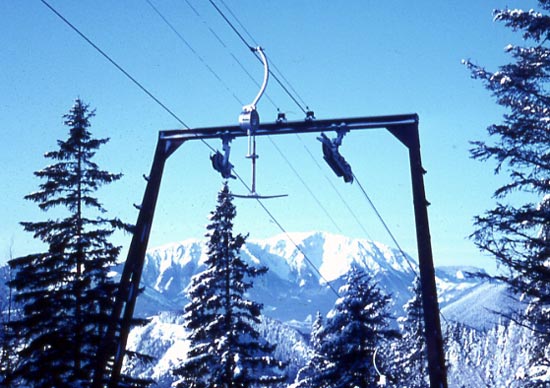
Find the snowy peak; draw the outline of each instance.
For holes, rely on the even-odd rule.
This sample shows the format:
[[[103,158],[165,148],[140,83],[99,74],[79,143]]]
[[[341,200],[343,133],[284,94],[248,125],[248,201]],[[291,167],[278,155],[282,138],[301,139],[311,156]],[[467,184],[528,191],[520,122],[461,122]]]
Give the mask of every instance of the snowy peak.
[[[249,239],[241,251],[242,258],[253,266],[268,266],[269,272],[257,280],[250,296],[264,304],[264,313],[269,317],[283,321],[298,321],[302,322],[319,310],[325,312],[331,308],[336,296],[327,283],[328,281],[336,290],[343,283],[342,278],[353,263],[370,271],[378,280],[387,293],[391,293],[399,309],[411,295],[408,288],[412,283],[416,269],[416,263],[398,250],[364,239],[355,239],[344,236],[322,232],[285,233],[266,239]],[[202,271],[207,257],[205,241],[190,239],[178,243],[174,243],[152,249],[146,255],[142,280],[145,291],[138,300],[138,313],[142,316],[155,314],[160,310],[181,310],[187,301],[185,291],[193,275]]]
[[[322,232],[305,232],[278,235],[267,240],[250,240],[247,244],[248,252],[255,258],[271,258],[276,260],[268,260],[273,266],[263,263],[282,277],[288,277],[290,273],[302,274],[312,270],[312,265],[316,267],[326,281],[333,281],[343,276],[353,263],[374,272],[387,271],[397,271],[411,274],[416,265],[410,257],[404,257],[398,250],[390,248],[382,244],[364,239],[355,239],[344,236]],[[285,259],[286,265],[283,269],[279,265],[281,257]]]
[[[252,265],[268,267],[269,271],[255,281],[254,287],[250,291],[250,297],[264,305],[263,312],[267,317],[309,329],[308,321],[318,311],[325,313],[331,309],[336,298],[335,292],[343,283],[343,277],[352,264],[367,269],[376,279],[383,290],[392,297],[396,317],[402,313],[402,307],[411,296],[410,288],[418,268],[416,261],[396,249],[365,239],[357,239],[335,234],[314,231],[282,234],[266,239],[249,239],[241,250],[241,258]],[[136,313],[140,316],[150,316],[162,311],[180,311],[187,302],[185,290],[193,276],[204,269],[204,263],[207,258],[205,240],[189,239],[181,242],[169,244],[149,250],[146,256],[142,278],[143,293],[138,299]],[[486,327],[485,322],[494,322],[496,318],[487,316],[496,309],[495,303],[505,302],[508,297],[503,286],[488,287],[482,280],[467,275],[479,271],[479,268],[457,267],[436,268],[436,278],[440,307],[450,319],[461,321],[463,317],[476,327]]]

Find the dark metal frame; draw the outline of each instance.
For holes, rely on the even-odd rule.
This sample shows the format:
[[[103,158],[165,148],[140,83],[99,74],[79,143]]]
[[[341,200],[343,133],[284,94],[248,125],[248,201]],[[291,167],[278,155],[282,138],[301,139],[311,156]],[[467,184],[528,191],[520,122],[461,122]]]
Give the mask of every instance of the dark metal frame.
[[[409,153],[419,264],[430,382],[431,388],[447,388],[445,361],[436,286],[423,175],[425,171],[422,167],[418,126],[418,116],[414,114],[321,120],[310,120],[261,124],[254,136],[279,135],[298,133],[313,133],[344,129],[349,131],[380,128],[385,128],[407,147]],[[186,141],[220,138],[224,136],[239,137],[246,137],[247,133],[236,126],[213,127],[185,130],[170,130],[160,131],[154,158],[147,185],[124,268],[115,302],[112,320],[105,338],[105,343],[99,355],[93,386],[97,388],[106,386],[116,388],[118,382],[131,322],[133,315],[148,243],[163,172],[166,160]]]

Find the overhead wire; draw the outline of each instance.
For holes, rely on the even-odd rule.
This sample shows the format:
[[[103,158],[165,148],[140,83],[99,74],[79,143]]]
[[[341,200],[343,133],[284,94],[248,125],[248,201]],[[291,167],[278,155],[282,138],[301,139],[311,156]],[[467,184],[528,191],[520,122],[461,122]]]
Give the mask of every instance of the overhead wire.
[[[58,17],[90,45],[113,65],[137,86],[160,106],[183,126],[187,129],[191,129],[188,125],[168,107],[156,97],[144,86],[131,75],[127,71],[100,48],[83,33],[74,25],[62,15],[45,0],[39,0]]]
[[[273,145],[294,173],[305,187],[307,191],[311,194],[315,201],[330,220],[338,231],[341,232],[341,228],[337,224],[332,216],[328,212],[311,189],[307,185],[304,180],[292,165],[271,137],[269,139]],[[188,5],[195,14],[199,17],[216,39],[224,48],[229,50],[228,46],[225,43],[212,27],[210,27],[206,21],[195,7],[187,0],[185,0]],[[233,24],[232,24],[215,3],[211,2],[211,3],[242,41],[246,44],[248,48],[253,49],[254,47],[248,44],[246,40]],[[260,85],[250,74],[241,62],[231,52],[231,54],[238,62],[241,68],[258,87],[260,87]],[[231,10],[230,10],[224,2],[224,5],[229,11],[253,42],[255,41],[248,31]],[[272,104],[279,110],[277,104],[271,99]],[[158,14],[160,12],[156,10]],[[166,21],[164,17],[162,19]]]
[[[254,46],[251,45],[237,29],[235,26],[223,12],[215,3],[213,0],[209,0],[210,3],[245,45],[245,46],[254,51]],[[219,0],[221,3],[253,43],[258,46],[257,42],[249,31],[226,3],[224,0]],[[406,257],[404,253],[378,211],[366,193],[363,187],[361,185],[361,189],[371,205],[387,231],[403,256]],[[347,207],[364,232],[368,235],[365,229],[355,214],[332,183],[329,181],[337,193],[339,197]],[[270,73],[305,114],[306,110],[296,101],[294,97],[276,76],[270,71]],[[308,109],[307,105],[292,86],[292,85],[277,68],[273,65],[281,75],[281,76],[306,107]],[[321,168],[309,149],[298,135],[296,135],[302,142],[305,149],[320,169]],[[276,147],[281,154],[283,153]],[[299,179],[305,184],[301,178]],[[272,143],[276,146],[273,140]],[[270,62],[274,62],[271,59]],[[283,156],[286,161],[287,159]]]
[[[162,107],[183,125],[187,129],[191,129],[182,120],[159,100],[140,83],[125,70],[101,49],[76,27],[71,23],[45,0],[40,1],[64,22],[68,25],[80,36],[126,76],[127,77],[158,104]],[[304,258],[320,277],[320,278],[324,280],[333,293],[338,297],[339,295],[335,288],[330,284],[320,271],[308,257],[300,246],[292,239],[290,235],[282,225],[260,200],[256,199],[260,205],[278,227],[284,232],[287,237],[302,254]],[[246,183],[237,173],[233,168],[233,173],[250,192],[250,189]],[[215,152],[216,150],[209,144],[204,139],[200,139],[211,151]]]
[[[65,23],[72,29],[105,58],[128,78],[168,113],[187,129],[191,128],[170,109],[156,97],[146,88],[100,48],[66,18],[62,15],[45,0],[40,1],[46,6]],[[398,244],[393,235],[381,217],[375,207],[374,209],[378,216],[403,255],[405,255],[403,251]],[[282,230],[286,232],[282,226],[271,214],[261,201],[258,201],[273,220]],[[200,140],[212,151],[215,152],[215,149],[203,139]],[[372,202],[366,193],[366,191],[360,186],[362,190],[369,202],[373,206]],[[222,11],[210,0],[209,1],[221,12]],[[147,0],[147,1],[155,10],[155,7]],[[224,14],[224,19],[229,23],[229,19],[228,21]],[[245,184],[243,180],[239,178],[243,184]],[[320,275],[320,273],[320,272],[315,268]],[[306,260],[311,263],[309,259]],[[295,244],[298,249],[300,248]],[[163,18],[163,20],[168,21]]]
[[[108,55],[67,19],[62,15],[45,0],[40,1],[46,6],[56,15],[82,38],[104,57],[151,98],[174,118],[187,129],[191,128],[171,110],[157,98],[138,81]],[[259,199],[257,200],[260,205],[278,227],[286,234],[289,239],[303,255],[305,260],[312,266],[317,273],[327,284],[337,297],[338,293],[334,288],[326,279],[307,256],[303,250],[292,239],[287,231]],[[233,168],[233,172],[249,191],[250,190],[242,178],[237,173]],[[209,144],[204,139],[200,139],[211,151],[215,152],[216,150]]]
[[[191,129],[185,122],[162,102],[135,78],[131,75],[120,65],[115,61],[80,30],[45,0],[39,0],[74,31],[106,59],[129,79],[141,90],[168,113],[171,116],[175,119],[186,129]],[[216,149],[209,144],[206,140],[201,138],[200,141],[209,148],[212,152],[216,152]]]
[[[247,41],[234,25],[227,17],[223,11],[217,6],[213,0],[209,0],[209,2],[235,33],[243,43],[255,56],[261,63],[262,60],[256,51],[256,47],[250,45]],[[307,114],[307,109],[303,107],[297,99],[292,94],[275,73],[270,69],[269,74],[273,77],[283,90],[299,108],[305,114]]]
[[[353,174],[354,179],[367,201],[379,219],[388,234],[398,249],[412,271],[416,277],[421,278],[417,272],[410,261],[408,257],[403,250],[387,224],[373,202],[360,182],[355,174]],[[485,386],[489,387],[485,380],[480,371],[474,368],[474,370],[478,377],[483,383]],[[450,321],[445,317],[443,312],[439,308],[439,315],[448,325]],[[470,358],[468,353],[465,353],[466,358],[473,362]]]
[[[219,0],[221,3],[249,38],[254,44],[256,47],[260,45],[258,43],[254,38],[248,30],[236,15],[231,9],[225,2],[224,0]],[[308,105],[284,75],[279,69],[275,63],[271,58],[270,60],[271,66],[278,72],[281,77],[296,96],[308,110]]]
[[[341,229],[325,207],[293,166],[273,139],[268,136],[269,140],[287,164],[316,202],[338,231],[341,233]],[[235,33],[238,37],[249,49],[255,53],[254,46],[250,45],[244,37],[216,4],[211,0],[209,0],[210,3]],[[185,0],[188,5],[193,11],[200,18],[217,40],[224,48],[228,49],[227,46],[219,36],[208,24],[200,14],[197,9],[190,4],[189,0]],[[222,3],[227,10],[249,37],[251,41],[258,45],[256,41],[237,17],[222,0]],[[331,186],[335,189],[338,195],[352,215],[353,218],[358,222],[365,233],[368,234],[356,215],[333,184],[330,182]],[[305,114],[306,111],[282,83],[275,74],[270,71],[270,74],[274,77],[287,93]],[[288,237],[290,237],[278,221],[274,219],[272,215],[259,199],[258,201],[264,209],[273,220]],[[300,248],[292,241],[298,250],[299,249],[307,261],[312,265],[316,272],[320,274],[318,270]],[[249,76],[259,88],[259,86],[257,82],[244,67],[240,61],[238,61],[241,67]],[[303,144],[314,161],[318,164],[309,149]],[[291,85],[282,74],[278,69],[278,71],[293,90]],[[279,110],[276,104],[271,100],[272,104]],[[231,55],[235,58],[232,52]],[[256,55],[258,59],[262,60]]]
[[[259,198],[256,198],[259,204],[272,220],[293,244],[296,248],[303,256],[306,261],[310,266],[328,286],[335,294],[338,298],[338,293],[309,258],[302,248],[294,241],[288,232],[276,218],[261,201]],[[157,14],[184,43],[193,51],[194,51],[191,46],[159,10],[150,0],[145,0],[149,5]],[[232,172],[245,187],[249,192],[250,189],[244,180],[240,176],[233,167]],[[226,47],[224,43],[215,32],[209,27],[212,33],[217,37],[219,42]],[[201,139],[209,148],[211,151],[215,152],[216,150],[202,139]],[[221,83],[221,78],[212,70],[212,72]],[[284,156],[284,155],[280,149],[278,149],[282,156],[286,159],[290,166],[290,162]],[[191,8],[198,14],[192,5],[188,3]],[[204,61],[201,61],[204,65],[208,65]],[[318,200],[310,190],[311,193],[318,202]],[[333,222],[335,221],[329,216]],[[296,170],[294,169],[295,173],[297,174]],[[276,144],[274,144],[277,148]]]
[[[341,232],[341,228],[336,223],[333,218],[326,209],[308,186],[300,175],[288,160],[274,141],[270,137],[268,138],[295,174],[322,209],[323,211],[329,218],[337,230]],[[185,0],[188,5],[195,14],[195,15],[199,17],[216,39],[225,49],[229,50],[228,46],[206,21],[195,7],[187,0]],[[215,3],[211,2],[211,3],[238,36],[250,49],[254,49],[254,47],[249,45],[244,37],[228,19],[218,7]],[[241,68],[248,76],[259,89],[260,85],[256,80],[248,71],[241,61],[236,58],[232,52],[230,52],[231,56],[235,59]],[[229,10],[232,16],[236,19],[239,24],[246,32],[249,37],[255,42],[249,33],[233,12]],[[275,108],[279,111],[280,110],[276,103],[266,94]],[[223,5],[228,8],[226,4]]]
[[[260,46],[248,30],[235,14],[223,0],[219,0],[245,33],[255,46],[253,46],[249,43],[217,5],[212,0],[208,0],[211,4],[236,34],[239,38],[249,49],[254,50],[254,47]],[[328,218],[329,218],[337,230],[341,233],[341,229],[337,224],[334,219],[329,213],[293,166],[292,165],[281,150],[270,136],[269,139],[278,152],[314,199]],[[360,225],[363,231],[368,235],[368,234],[356,215],[349,206],[340,193],[329,180],[330,185],[331,185],[352,215],[352,216]],[[270,62],[277,71],[306,107],[307,110],[307,105],[284,76],[280,70],[273,64],[273,61],[270,57]],[[319,168],[320,167],[311,152],[297,134],[296,135],[302,142],[307,151]],[[286,88],[275,75],[276,79],[283,88],[290,94]],[[298,106],[306,113],[299,103]],[[292,96],[291,96],[294,101],[296,99]],[[270,74],[274,75],[270,70]]]
[[[374,204],[363,187],[354,174],[354,177],[360,189],[385,229],[403,257],[415,275],[417,275],[416,271],[410,262],[407,256]],[[209,0],[210,3],[236,34],[243,43],[247,47],[255,53],[254,46],[251,45],[237,29],[220,8],[215,3],[213,0]],[[248,36],[251,41],[257,46],[258,45],[255,39],[223,0],[219,0],[237,23]],[[270,73],[284,90],[304,113],[306,113],[306,111],[293,95],[288,90],[282,83],[275,74],[273,74],[270,69]],[[315,159],[305,144],[304,146],[314,161],[317,161]],[[278,147],[276,147],[288,164],[290,165]],[[300,98],[306,107],[307,109],[307,104]],[[290,83],[285,79],[286,82],[292,87]],[[339,196],[343,199],[338,191],[337,190]],[[294,88],[292,88],[298,97]],[[272,144],[276,145],[272,140]],[[343,202],[347,204],[347,200]],[[294,168],[291,169],[296,172]],[[258,59],[261,59],[256,55]],[[356,214],[353,211],[352,214]]]
[[[209,31],[213,35],[215,39],[229,54],[235,62],[254,84],[260,89],[260,84],[250,73],[246,68],[242,62],[234,54],[229,48],[222,38],[217,34],[198,10],[191,4],[189,0],[185,0],[185,2],[195,15],[200,19],[202,23]],[[268,100],[274,106],[277,111],[279,111],[279,107],[277,105],[270,96],[269,93],[265,93],[265,95]]]
[[[268,136],[269,140],[287,164],[316,202],[338,231],[341,233],[342,231],[332,216],[328,212],[324,205],[320,201],[301,176],[293,166],[273,139]],[[211,0],[209,1],[215,9],[229,25],[239,38],[249,49],[254,50],[254,46],[250,45],[244,37],[232,23],[218,6]],[[221,1],[223,5],[255,45],[259,46],[246,27],[241,23],[239,19],[232,11],[225,2]],[[218,41],[226,48],[228,47],[215,32],[211,27],[208,27],[211,32],[216,36]],[[201,16],[196,9],[186,0],[189,5],[198,16]],[[251,77],[251,78],[259,88],[260,86],[255,79]],[[273,104],[279,110],[276,103]],[[274,62],[270,58],[270,63]],[[291,86],[289,82],[285,79],[287,83]],[[279,72],[283,78],[282,74],[279,70]],[[245,71],[244,66],[242,66]],[[251,75],[247,72],[249,76]],[[358,218],[354,215],[356,219]]]
[[[361,192],[367,201],[379,220],[386,231],[401,254],[409,266],[412,271],[415,275],[415,276],[419,276],[409,259],[392,232],[382,216],[368,194],[359,180],[355,174],[353,174],[354,181],[356,182]]]
[[[135,78],[131,75],[120,65],[90,39],[74,25],[45,0],[39,0],[90,45],[113,65],[137,86],[168,113],[187,129],[191,128],[178,116],[162,102],[156,97]],[[273,220],[282,230],[286,232],[279,222],[275,219],[265,206],[259,201],[258,201]],[[146,0],[165,22],[172,28],[171,24],[163,17],[149,0]],[[375,208],[375,211],[383,223],[393,240],[397,243],[387,226]],[[201,139],[211,151],[215,152],[216,150],[203,139]],[[361,185],[361,189],[364,193],[372,206],[372,202],[364,190]],[[222,11],[210,0],[209,1],[221,12]],[[403,255],[405,254],[402,249],[396,244]],[[224,19],[231,24],[224,15]],[[329,218],[333,219],[329,214]],[[308,258],[307,262],[311,262]],[[241,179],[240,179],[243,183],[245,182]],[[179,33],[178,36],[182,37]],[[300,249],[302,253],[304,252]]]
[[[228,86],[218,74],[208,63],[193,47],[189,42],[173,25],[158,8],[153,4],[151,0],[145,0],[147,3],[154,11],[163,21],[178,38],[198,59],[217,80],[222,84],[225,89],[240,105],[244,104],[239,98]]]

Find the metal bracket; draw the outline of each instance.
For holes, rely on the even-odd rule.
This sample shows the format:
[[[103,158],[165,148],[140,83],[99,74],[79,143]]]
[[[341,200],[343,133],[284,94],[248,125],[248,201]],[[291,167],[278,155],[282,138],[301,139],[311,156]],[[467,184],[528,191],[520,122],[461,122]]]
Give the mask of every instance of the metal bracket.
[[[264,67],[264,75],[263,82],[258,93],[254,99],[251,104],[243,106],[241,114],[239,116],[239,124],[242,130],[249,131],[253,134],[259,127],[260,123],[259,119],[259,115],[256,109],[256,106],[266,89],[269,76],[269,66],[265,55],[262,48],[258,46],[252,50],[258,52],[263,63]]]
[[[322,144],[323,158],[335,173],[338,177],[342,177],[346,183],[353,183],[353,173],[350,165],[339,152],[339,148],[345,135],[350,130],[344,127],[336,130],[337,134],[337,137],[331,140],[323,133],[317,138]]]
[[[228,179],[230,178],[235,179],[236,177],[232,174],[232,170],[234,166],[229,162],[230,152],[230,147],[229,143],[232,141],[232,136],[226,133],[221,136],[222,142],[222,148],[224,152],[223,154],[217,150],[215,154],[210,156],[213,168],[221,174],[223,178]]]

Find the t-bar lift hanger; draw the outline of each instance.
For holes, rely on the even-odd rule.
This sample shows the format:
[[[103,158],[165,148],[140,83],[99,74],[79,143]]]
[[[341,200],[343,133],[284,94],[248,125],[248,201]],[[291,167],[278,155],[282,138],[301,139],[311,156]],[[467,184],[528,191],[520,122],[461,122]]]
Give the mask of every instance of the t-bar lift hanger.
[[[283,197],[287,196],[286,194],[265,196],[259,195],[256,191],[256,160],[259,156],[256,152],[256,131],[259,129],[260,121],[256,106],[266,89],[269,77],[269,66],[265,55],[262,48],[258,46],[250,49],[259,54],[261,60],[264,66],[264,73],[263,82],[257,95],[251,103],[243,106],[242,110],[239,116],[239,125],[241,129],[247,133],[248,141],[248,151],[246,158],[251,159],[252,171],[252,180],[249,194],[243,195],[232,194],[234,197],[252,199],[265,199]],[[222,136],[224,155],[217,151],[211,158],[214,169],[221,173],[223,178],[236,178],[231,173],[233,166],[229,161],[230,145],[231,137],[227,136]]]

